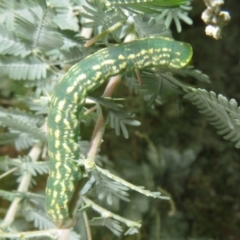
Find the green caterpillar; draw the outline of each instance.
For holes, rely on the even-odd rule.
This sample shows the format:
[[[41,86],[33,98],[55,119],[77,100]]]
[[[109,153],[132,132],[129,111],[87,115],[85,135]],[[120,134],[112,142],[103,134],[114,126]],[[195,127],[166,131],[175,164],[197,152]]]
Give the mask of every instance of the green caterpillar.
[[[175,41],[173,39],[164,37],[153,37],[145,39],[141,39],[131,42],[113,46],[100,50],[84,59],[70,68],[70,69],[60,81],[57,85],[51,97],[49,109],[48,122],[48,151],[50,163],[49,166],[49,177],[47,182],[46,195],[46,209],[49,215],[59,228],[64,228],[74,225],[73,217],[69,206],[77,184],[82,177],[82,171],[77,165],[75,160],[80,159],[80,150],[78,142],[78,138],[80,130],[78,116],[84,105],[87,94],[97,88],[112,76],[134,69],[142,69],[148,67],[159,67],[182,68],[188,64],[192,56],[192,49],[190,45],[186,43]]]

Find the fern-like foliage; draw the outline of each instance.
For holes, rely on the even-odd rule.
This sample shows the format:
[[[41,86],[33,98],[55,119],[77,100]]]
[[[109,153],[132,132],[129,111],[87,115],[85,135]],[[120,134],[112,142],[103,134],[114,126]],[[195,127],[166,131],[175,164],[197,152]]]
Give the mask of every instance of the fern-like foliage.
[[[40,17],[38,16],[34,13],[32,13],[32,18],[35,20],[24,19],[20,16],[16,18],[16,27],[18,30],[18,36],[22,41],[31,46],[31,44],[33,48],[39,49],[52,50],[50,49],[60,48],[63,44],[63,40],[61,36],[57,31],[56,33],[56,27],[52,26],[51,19],[53,14],[48,10],[47,9],[41,14],[44,14]]]
[[[135,83],[134,88],[136,92],[137,93],[143,95],[148,104],[148,106],[152,106],[154,102],[160,104],[162,104],[162,102],[164,98],[164,93],[165,95],[171,91],[172,92],[177,92],[179,87],[174,84],[173,84],[165,78],[163,74],[154,72],[153,71],[149,71],[145,70],[147,71],[142,71],[141,76],[142,74],[142,85],[138,85],[140,84],[135,80]]]
[[[25,112],[17,109],[8,109],[0,108],[0,124],[4,126],[9,128],[9,133],[5,134],[4,134],[7,138],[9,142],[14,140],[15,145],[16,149],[20,150],[28,148],[34,144],[38,140],[42,141],[46,141],[46,136],[43,132],[39,127],[43,122],[43,119],[36,116],[30,113]],[[2,137],[0,138],[4,141],[0,143],[1,144],[3,144],[6,140],[3,135]]]
[[[128,129],[127,131],[126,125],[137,126],[141,125],[140,124],[140,122],[136,120],[133,120],[134,115],[126,112],[122,110],[111,110],[108,117],[107,122],[109,122],[111,127],[115,129],[115,132],[117,136],[119,136],[121,131],[122,131],[123,136],[126,138],[130,137],[129,136]]]
[[[170,31],[166,30],[166,28],[163,22],[162,21],[158,21],[154,18],[152,17],[150,18],[144,15],[140,14],[134,16],[134,28],[139,37],[143,37],[147,36],[154,35],[157,33],[160,33],[167,36],[171,35]],[[129,25],[129,29],[131,26],[132,25]]]
[[[71,63],[73,64],[80,61],[83,57],[83,55],[82,51],[79,46],[74,46],[68,49],[69,50],[62,49],[61,52],[63,55],[65,64],[66,63]]]
[[[128,11],[135,13],[145,13],[152,14],[161,12],[164,9],[173,9],[177,8],[182,5],[189,4],[189,1],[187,0],[173,0],[167,1],[161,0],[141,1],[131,1],[125,0],[127,1],[107,1],[106,5],[112,7],[119,7],[123,8]]]
[[[95,28],[98,33],[99,33],[103,32],[112,27],[116,24],[120,22],[126,23],[127,19],[128,18],[124,15],[114,11],[115,10],[106,11],[106,8],[104,4],[100,3],[97,4],[95,3],[88,2],[88,5],[83,5],[85,12],[81,15],[85,18],[92,21],[85,22],[82,26],[90,28]],[[126,31],[125,34],[120,30],[119,29],[117,33],[112,31],[113,36],[116,36],[117,39],[126,35]],[[106,37],[101,39],[102,41],[107,42],[107,35]],[[126,24],[124,28],[124,29],[127,28]],[[118,33],[119,36],[117,38],[117,34]],[[120,29],[123,29],[123,25],[122,28]]]
[[[9,54],[12,55],[16,56],[21,55],[19,56],[24,57],[30,53],[30,50],[26,48],[26,45],[19,41],[16,37],[14,32],[12,32],[8,31],[6,26],[2,25],[0,27],[0,54],[3,55]]]
[[[91,225],[94,226],[104,226],[106,227],[115,234],[115,235],[120,237],[120,236],[122,232],[123,231],[121,226],[119,222],[110,218],[95,218],[91,220]]]
[[[6,56],[2,56],[0,59],[0,72],[1,70],[0,76],[4,77],[5,76],[6,76],[15,80],[20,80],[27,79],[32,80],[36,79],[45,78],[47,74],[47,70],[48,66],[47,64],[42,62],[39,58],[33,57],[27,57],[23,59],[10,56],[4,57]]]
[[[32,113],[31,112],[27,112],[19,109],[13,108],[15,109],[11,108],[6,109],[2,107],[0,107],[0,116],[6,116],[4,117],[10,116],[16,120],[19,120],[25,123],[26,124],[37,126],[41,126],[43,124],[44,120],[42,117],[40,118]]]
[[[139,126],[141,123],[138,121],[133,119],[134,115],[134,114],[129,113],[124,110],[122,105],[117,103],[113,101],[115,99],[102,98],[90,97],[91,100],[95,101],[98,105],[100,107],[99,104],[103,106],[109,110],[109,114],[106,120],[107,125],[109,123],[111,128],[115,129],[115,132],[117,136],[119,136],[121,132],[125,138],[129,138],[129,134],[126,125],[135,126]],[[98,108],[99,111],[103,111],[100,109],[102,108]]]
[[[8,191],[0,190],[0,194],[1,198],[3,198],[9,201],[13,201],[18,195],[17,193],[10,192]]]
[[[41,175],[48,173],[48,166],[46,162],[33,162],[32,159],[26,157],[22,159],[22,163],[21,165],[22,171],[28,172],[29,173],[34,176]]]
[[[169,28],[173,20],[175,24],[178,32],[181,32],[182,30],[181,24],[180,20],[181,20],[190,25],[192,24],[192,22],[191,18],[188,17],[188,11],[192,10],[191,6],[188,5],[191,3],[187,2],[189,3],[185,5],[181,5],[179,8],[171,9],[164,9],[160,15],[159,17],[160,19],[164,19],[164,22],[167,28]]]
[[[29,221],[33,222],[34,226],[39,229],[42,230],[52,228],[54,228],[54,224],[49,220],[48,221],[48,216],[43,212],[37,212],[33,210],[33,209],[29,207],[26,212],[26,213],[25,217],[27,221]]]
[[[78,20],[73,11],[72,3],[73,2],[69,0],[63,1],[53,0],[49,0],[49,2],[51,6],[54,10],[56,14],[55,15],[53,18],[53,21],[60,29],[65,30],[65,29],[70,30],[77,32],[79,29]]]
[[[171,25],[172,20],[175,21],[176,26],[178,31],[181,32],[181,27],[180,20],[182,20],[189,24],[193,24],[191,20],[187,15],[187,11],[191,10],[190,3],[189,1],[152,1],[146,2],[124,1],[112,1],[107,2],[107,8],[104,3],[98,3],[94,0],[92,1],[88,1],[89,8],[88,6],[83,6],[87,13],[83,13],[84,17],[92,21],[85,24],[86,27],[101,27],[101,32],[112,27],[117,23],[122,22],[122,27],[118,27],[116,31],[112,33],[115,39],[120,39],[130,32],[137,32],[140,37],[152,35],[162,32]],[[142,13],[149,13],[143,17]],[[158,16],[154,14],[158,12]],[[187,5],[181,5],[182,3]]]
[[[101,3],[97,4],[96,4],[89,2],[88,3],[89,6],[84,6],[86,13],[82,13],[82,16],[86,18],[91,20],[91,22],[85,23],[84,26],[87,27],[93,27],[102,26],[103,28],[103,30],[110,27],[113,23],[117,21],[121,21],[125,17],[121,15],[116,13],[115,11],[110,11],[106,12],[105,7],[105,5]],[[105,15],[105,19],[104,17]]]
[[[39,11],[39,2],[41,2],[42,1],[38,1],[24,0],[20,2],[18,1],[12,1],[4,0],[0,2],[0,22],[6,24],[7,28],[11,30],[14,30],[14,25],[15,17],[16,15],[23,16],[26,18],[29,18],[31,14],[30,13],[28,9],[31,9],[31,11]]]
[[[48,166],[46,162],[38,162],[34,161],[28,156],[20,156],[17,158],[6,158],[5,161],[1,161],[0,164],[0,168],[3,169],[7,168],[8,169],[15,169],[14,171],[14,175],[18,176],[18,177],[17,181],[20,182],[22,178],[26,174],[30,174],[34,176],[41,175],[48,173]],[[37,183],[33,180],[32,183],[35,184]],[[24,194],[26,193],[21,193]]]
[[[128,197],[129,194],[127,193],[128,189],[127,187],[122,185],[122,184],[115,181],[110,180],[107,176],[102,175],[102,174],[95,170],[93,170],[92,173],[96,181],[97,185],[97,194],[99,199],[101,200],[105,198],[106,198],[108,204],[111,205],[112,205],[113,201],[113,196],[114,196],[125,201],[130,201]]]
[[[191,76],[195,79],[201,82],[210,83],[210,79],[209,76],[200,71],[201,70],[196,69],[192,66],[187,66],[187,67],[180,70],[178,69],[172,69],[171,72],[177,75],[184,77]]]
[[[153,106],[153,103],[158,104],[163,104],[164,100],[169,93],[180,94],[184,93],[184,91],[188,91],[189,87],[186,83],[183,83],[176,78],[172,74],[178,75],[182,77],[194,77],[196,80],[209,83],[209,77],[198,70],[191,67],[187,67],[180,70],[174,69],[169,70],[173,73],[168,72],[168,69],[146,70],[141,71],[141,85],[133,74],[126,74],[126,85],[132,90],[139,94],[143,95],[149,106]]]
[[[223,135],[223,138],[230,141],[235,142],[235,147],[240,149],[240,109],[235,99],[228,100],[227,98],[220,94],[218,96],[212,91],[208,92],[203,89],[197,89],[187,93],[184,97],[189,100],[190,100],[192,104],[196,105],[198,108],[200,113],[204,114],[212,125],[219,131],[216,132],[220,135]]]

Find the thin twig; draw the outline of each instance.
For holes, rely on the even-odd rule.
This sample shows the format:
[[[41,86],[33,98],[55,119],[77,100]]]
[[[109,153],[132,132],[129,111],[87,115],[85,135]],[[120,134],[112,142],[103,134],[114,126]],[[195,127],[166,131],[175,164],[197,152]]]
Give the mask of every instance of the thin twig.
[[[85,211],[83,212],[83,216],[85,224],[87,235],[87,240],[92,240],[91,230],[90,227],[88,219],[88,217]]]
[[[98,150],[101,143],[103,132],[104,134],[105,122],[103,117],[102,115],[98,117],[93,133],[91,141],[89,150],[87,154],[87,157],[93,160],[94,160],[96,155],[97,155]],[[119,75],[117,76],[115,76],[110,79],[105,90],[103,94],[103,97],[111,97],[113,94],[115,90],[121,79],[121,76]]]
[[[0,179],[1,179],[12,173],[18,169],[19,168],[15,167],[11,169],[1,175],[0,174]]]
[[[58,230],[56,229],[50,229],[46,230],[35,231],[23,232],[17,232],[9,233],[1,232],[0,230],[0,239],[8,238],[11,239],[11,238],[18,239],[25,239],[35,237],[40,237],[47,236],[52,238],[57,235]]]
[[[92,209],[99,213],[105,218],[112,218],[120,222],[124,223],[129,227],[133,227],[140,228],[141,226],[141,224],[135,221],[132,221],[122,217],[107,210],[103,208],[86,197],[83,197],[83,200],[87,205],[92,207]]]
[[[17,197],[16,197],[11,204],[4,219],[1,224],[0,227],[3,229],[11,225],[15,218],[15,216],[19,209],[19,204],[22,199],[23,198]],[[32,175],[30,173],[26,172],[24,176],[22,178],[17,190],[19,192],[27,192],[30,184]],[[38,144],[36,144],[30,151],[28,155],[32,160],[34,162],[36,162],[41,154],[42,149],[40,145]]]

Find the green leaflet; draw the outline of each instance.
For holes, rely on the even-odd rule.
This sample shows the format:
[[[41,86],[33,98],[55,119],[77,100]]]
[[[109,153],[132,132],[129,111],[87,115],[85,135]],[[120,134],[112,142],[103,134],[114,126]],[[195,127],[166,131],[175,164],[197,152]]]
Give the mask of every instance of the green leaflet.
[[[47,182],[46,195],[46,208],[49,215],[59,228],[71,227],[74,223],[74,217],[69,209],[71,208],[71,202],[77,183],[82,179],[82,172],[76,162],[80,157],[80,150],[78,142],[78,137],[80,132],[78,116],[84,105],[87,94],[97,88],[111,77],[133,69],[142,69],[148,67],[158,67],[181,68],[186,66],[192,58],[192,49],[190,45],[186,43],[176,41],[170,38],[162,37],[151,37],[149,38],[136,40],[131,42],[113,46],[100,50],[84,59],[70,68],[70,69],[58,83],[51,97],[49,109],[48,122],[48,151],[50,164],[49,165],[49,177]]]

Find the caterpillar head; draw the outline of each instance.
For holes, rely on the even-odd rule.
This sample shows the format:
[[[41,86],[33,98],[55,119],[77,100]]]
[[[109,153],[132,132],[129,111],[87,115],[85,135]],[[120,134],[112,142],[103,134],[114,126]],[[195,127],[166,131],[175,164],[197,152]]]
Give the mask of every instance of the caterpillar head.
[[[192,48],[190,44],[181,42],[176,42],[176,40],[172,46],[172,48],[171,59],[169,63],[169,67],[174,68],[182,68],[186,66],[190,61],[192,57],[193,53]]]

